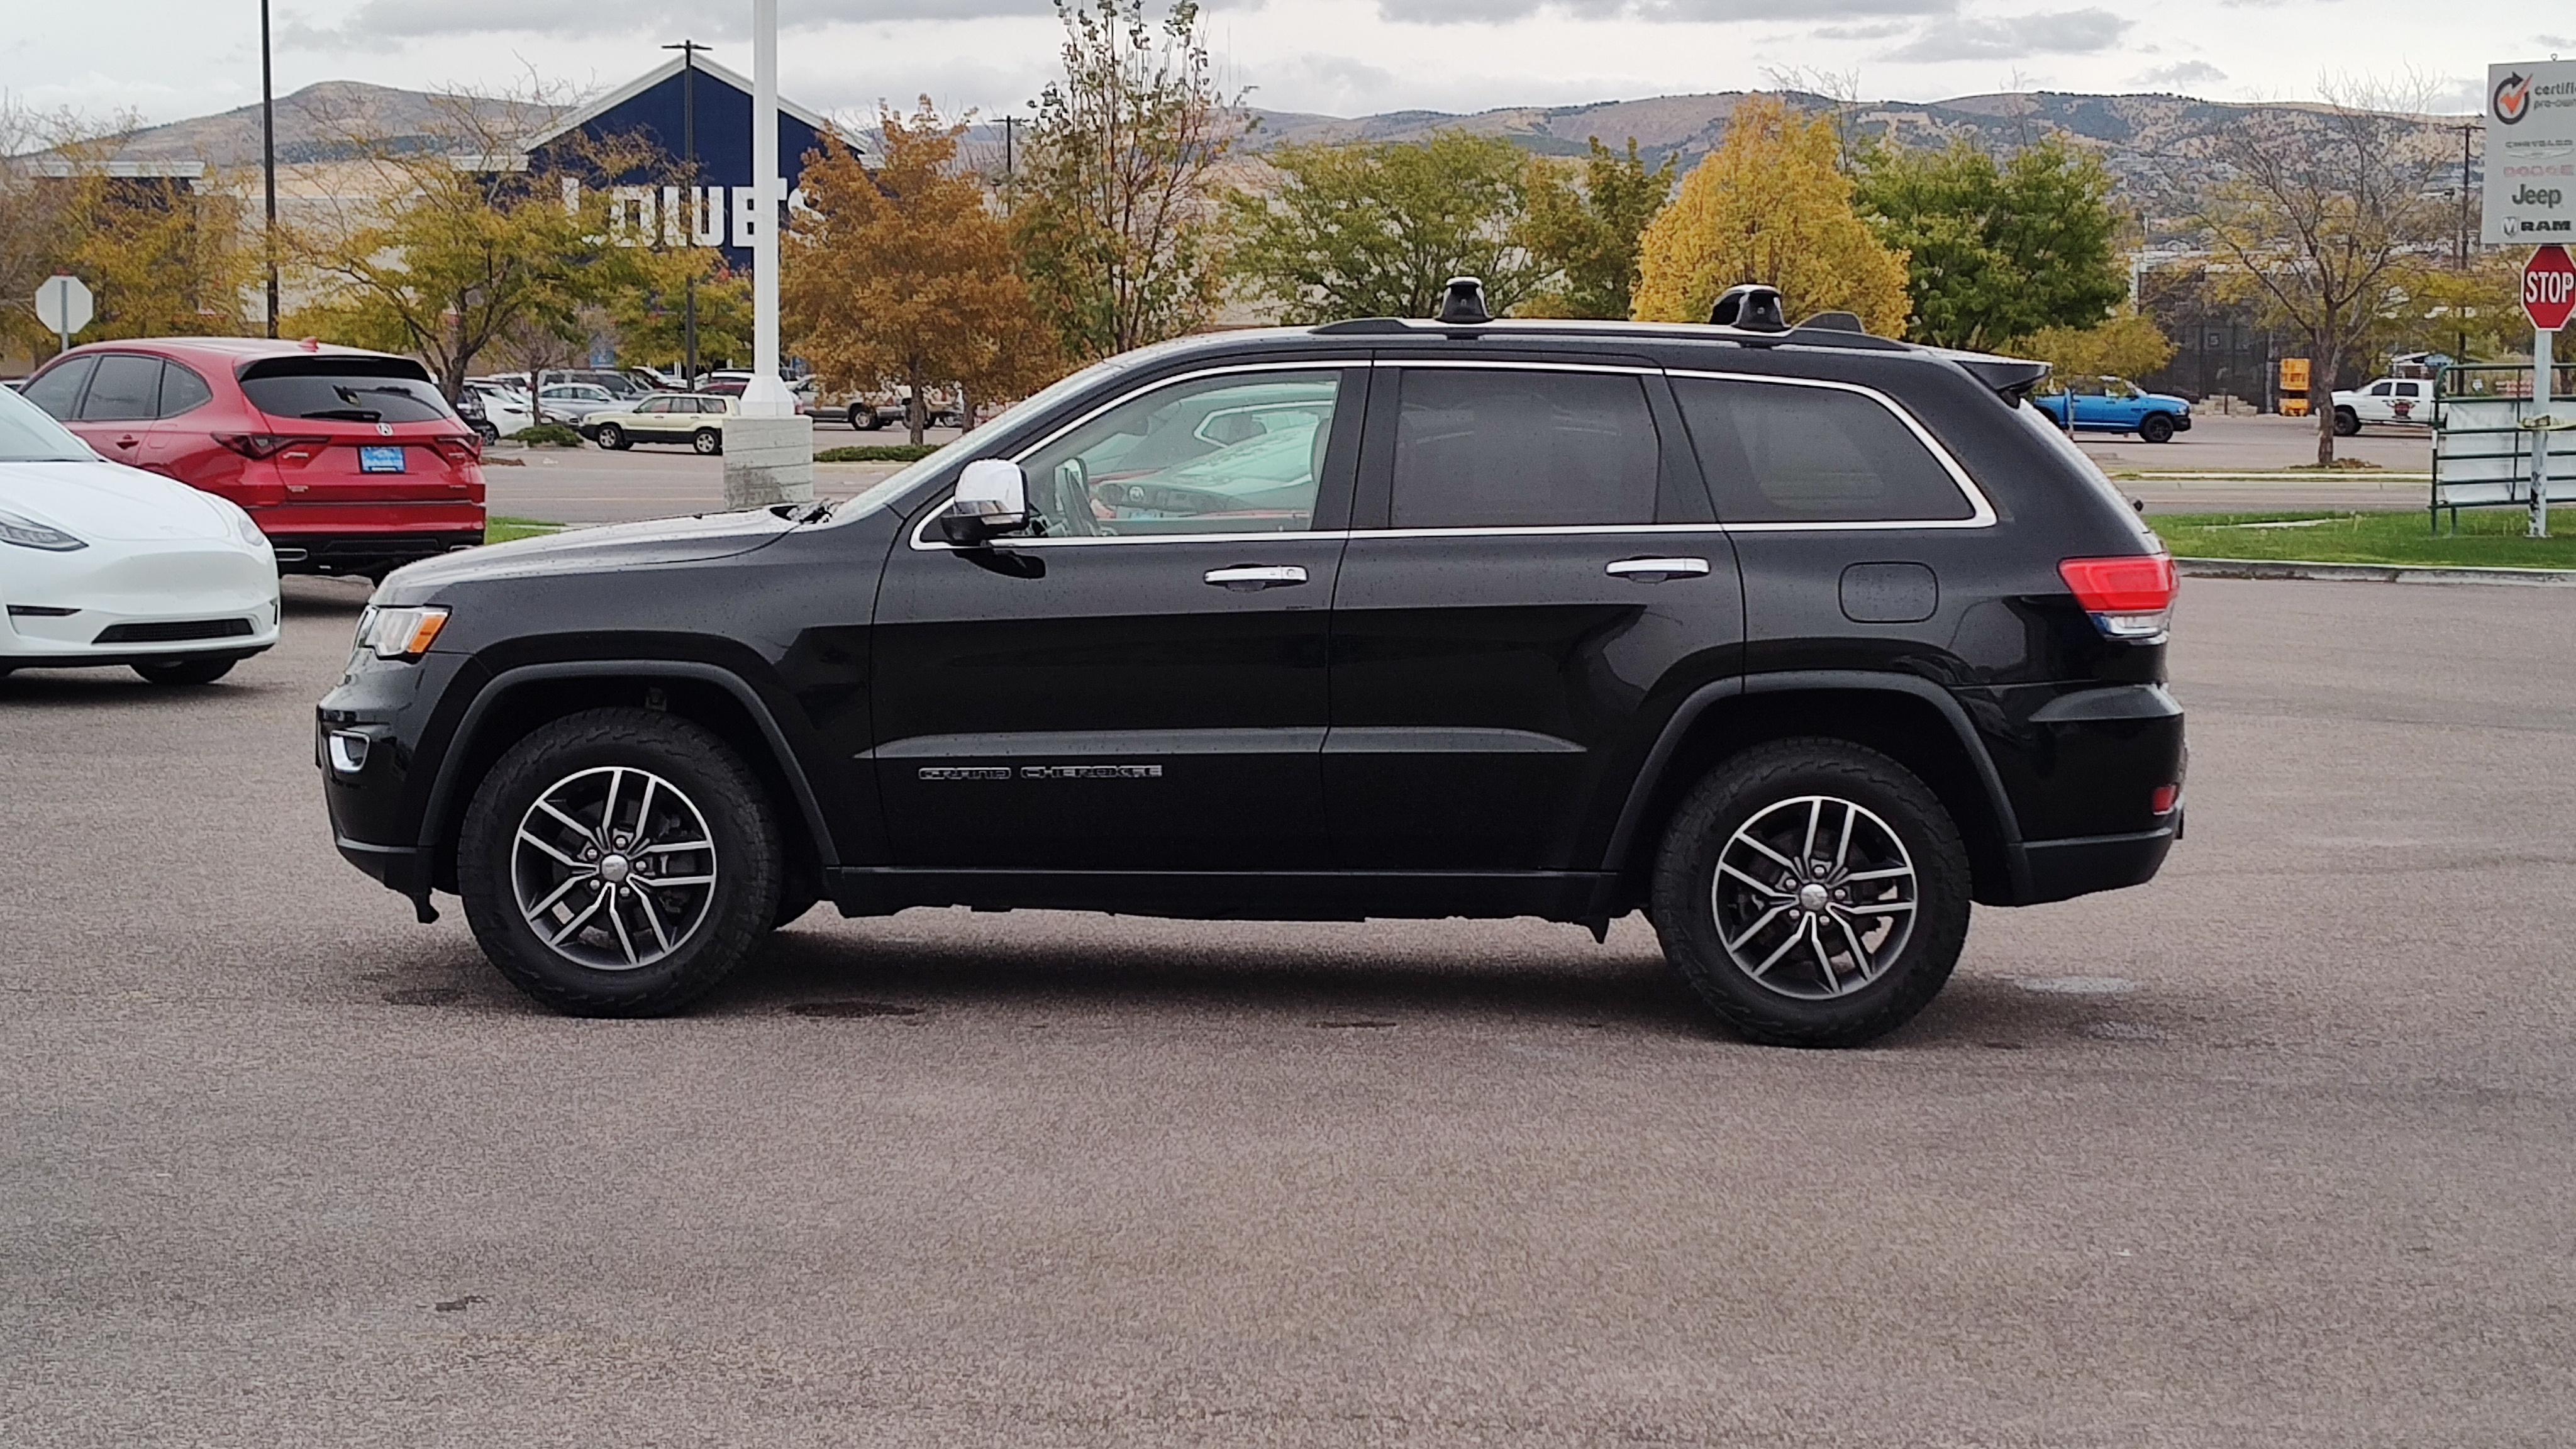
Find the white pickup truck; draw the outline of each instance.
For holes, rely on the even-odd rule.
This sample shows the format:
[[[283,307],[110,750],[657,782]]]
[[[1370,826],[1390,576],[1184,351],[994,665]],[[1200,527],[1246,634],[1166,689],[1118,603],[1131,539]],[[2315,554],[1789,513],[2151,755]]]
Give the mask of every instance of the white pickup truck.
[[[2388,424],[2427,427],[2433,422],[2435,382],[2430,378],[2381,378],[2355,390],[2336,391],[2333,396],[2335,434],[2346,436],[2358,434],[2364,424]]]

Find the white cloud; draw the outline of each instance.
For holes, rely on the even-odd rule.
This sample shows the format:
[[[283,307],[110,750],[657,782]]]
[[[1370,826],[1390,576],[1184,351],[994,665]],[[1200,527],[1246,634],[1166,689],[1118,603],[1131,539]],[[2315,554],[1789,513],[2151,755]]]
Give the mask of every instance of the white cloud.
[[[2114,47],[2133,22],[2102,8],[2085,9],[1989,19],[1966,18],[1928,23],[1912,41],[1888,53],[1887,59],[1916,62],[2015,59],[2040,55],[2085,54]]]
[[[2227,79],[2227,73],[2204,61],[2188,60],[2143,72],[2134,79],[2136,84],[2166,88],[2214,84]]]

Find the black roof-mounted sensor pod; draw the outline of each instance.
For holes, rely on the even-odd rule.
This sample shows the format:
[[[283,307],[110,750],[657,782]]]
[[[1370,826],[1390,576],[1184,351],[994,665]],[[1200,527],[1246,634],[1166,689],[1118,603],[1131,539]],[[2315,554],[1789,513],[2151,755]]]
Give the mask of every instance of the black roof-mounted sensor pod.
[[[1774,286],[1747,283],[1731,287],[1718,298],[1712,309],[1709,320],[1712,325],[1731,325],[1743,330],[1772,332],[1788,330],[1781,294]]]
[[[1485,301],[1481,280],[1475,277],[1463,276],[1449,279],[1435,320],[1444,324],[1461,325],[1475,325],[1487,323],[1492,320]]]

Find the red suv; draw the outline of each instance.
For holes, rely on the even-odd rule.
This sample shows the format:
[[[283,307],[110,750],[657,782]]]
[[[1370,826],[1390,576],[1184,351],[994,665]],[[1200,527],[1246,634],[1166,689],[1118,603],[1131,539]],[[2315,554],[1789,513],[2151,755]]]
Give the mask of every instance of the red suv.
[[[116,341],[78,347],[52,360],[22,389],[27,399],[62,421],[106,458],[167,475],[243,506],[274,545],[281,571],[377,577],[405,563],[483,542],[485,522],[479,439],[443,398],[424,367],[407,358],[340,347],[264,339],[188,337]]]

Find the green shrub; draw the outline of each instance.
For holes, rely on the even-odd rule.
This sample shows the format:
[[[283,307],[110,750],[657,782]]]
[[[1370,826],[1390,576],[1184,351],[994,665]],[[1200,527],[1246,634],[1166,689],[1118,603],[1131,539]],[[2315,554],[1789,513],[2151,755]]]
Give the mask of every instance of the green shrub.
[[[575,430],[563,424],[548,422],[524,428],[510,435],[511,440],[531,446],[581,447],[585,439]]]
[[[832,463],[879,462],[912,463],[937,451],[937,445],[870,445],[834,447],[817,451],[815,462]]]

